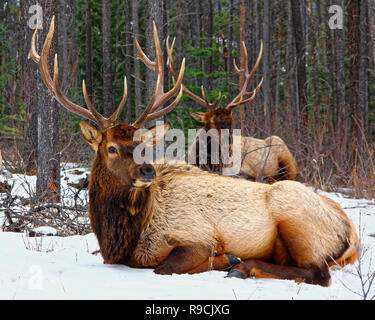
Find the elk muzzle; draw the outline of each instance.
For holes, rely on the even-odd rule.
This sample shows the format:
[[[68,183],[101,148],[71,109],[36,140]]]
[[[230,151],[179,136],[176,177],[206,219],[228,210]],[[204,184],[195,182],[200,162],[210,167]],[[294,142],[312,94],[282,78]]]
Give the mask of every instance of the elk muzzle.
[[[156,176],[155,170],[153,166],[150,164],[144,164],[137,166],[135,170],[135,176],[132,182],[133,187],[140,188],[144,188],[150,186],[153,180]]]

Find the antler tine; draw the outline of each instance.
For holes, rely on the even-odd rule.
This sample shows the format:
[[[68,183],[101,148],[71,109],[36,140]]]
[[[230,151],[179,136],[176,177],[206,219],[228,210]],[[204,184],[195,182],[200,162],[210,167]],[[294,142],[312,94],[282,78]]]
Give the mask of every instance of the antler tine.
[[[135,42],[138,52],[137,59],[141,59],[145,64],[147,66],[155,71],[157,78],[157,80],[153,96],[147,107],[141,115],[132,126],[141,127],[145,123],[160,117],[172,110],[177,105],[182,95],[181,91],[177,96],[175,100],[169,105],[161,110],[157,111],[159,107],[163,105],[177,93],[182,86],[182,81],[185,69],[185,58],[182,62],[180,71],[174,82],[174,87],[166,93],[164,91],[164,66],[161,47],[155,22],[153,22],[153,37],[154,39],[156,56],[155,61],[151,61],[145,54],[140,46],[139,42],[135,38]]]
[[[256,71],[260,63],[262,57],[263,49],[263,42],[261,39],[259,53],[255,64],[252,70],[248,76],[250,80]],[[242,45],[244,49],[245,55],[245,59],[246,63],[245,66],[246,70],[245,71],[247,75],[248,73],[248,67],[247,63],[248,59],[247,50],[244,42],[243,41]]]
[[[202,84],[201,89],[202,96],[206,104],[206,105],[210,111],[212,111],[216,109],[217,105],[221,98],[221,90],[219,93],[218,97],[215,98],[214,102],[210,103],[208,99],[205,92],[203,85]]]
[[[40,58],[40,57],[36,50],[36,43],[35,45],[36,40],[36,36],[38,32],[38,29],[36,28],[33,34],[31,42],[31,47],[28,55],[28,59],[34,59],[32,60],[38,64],[39,64]]]
[[[107,128],[113,126],[117,120],[126,102],[127,97],[128,93],[127,80],[125,75],[124,80],[124,89],[123,96],[121,100],[119,105],[114,113],[108,118],[106,118],[103,116],[95,109],[87,92],[87,88],[86,87],[84,79],[82,83],[82,88],[84,97],[86,104],[93,115],[97,120],[102,128]]]
[[[39,56],[36,50],[36,37],[39,30],[36,28],[33,35],[31,45],[31,49],[29,53],[29,57],[33,58],[33,60],[39,64],[41,74],[44,82],[49,90],[53,93],[53,86],[52,79],[49,72],[47,64],[48,55],[50,48],[53,36],[54,28],[55,18],[53,15],[51,22],[50,28],[48,32],[42,50],[42,54],[43,55]]]
[[[184,88],[180,87],[180,90],[177,96],[173,102],[169,105],[161,110],[154,112],[147,116],[147,122],[151,121],[155,119],[159,118],[172,110],[173,110],[176,105],[177,105],[181,98],[183,93],[183,89]]]
[[[244,72],[245,79],[242,87],[238,95],[227,105],[226,109],[232,109],[237,106],[252,101],[255,97],[256,94],[260,88],[263,82],[263,77],[255,89],[251,92],[246,91],[250,81],[259,66],[263,51],[263,43],[261,40],[259,53],[255,64],[251,72],[248,72],[248,55],[246,47],[244,42],[241,42],[244,54],[245,65],[243,69],[239,69],[236,64],[235,59],[233,60],[233,64],[236,72],[240,74]],[[251,97],[244,100],[246,96],[250,96]]]
[[[85,84],[85,80],[83,80],[82,83],[82,89],[84,97],[86,104],[93,115],[97,120],[97,122],[100,122],[99,118],[100,120],[102,117],[102,115],[95,109],[87,92],[86,86]],[[103,125],[102,123],[99,125]]]
[[[221,99],[222,95],[220,90],[219,93],[218,97],[216,97],[216,98],[212,104],[214,108],[215,109],[218,103]]]
[[[156,98],[156,94],[158,90],[160,83],[160,76],[158,75],[157,79],[154,93],[152,98],[149,104],[148,105],[139,117],[133,124],[133,126],[138,128],[142,128],[151,109],[153,105]]]
[[[155,61],[151,61],[146,55],[138,42],[136,38],[135,40],[136,46],[138,50],[138,55],[137,53],[136,59],[140,59],[150,68],[155,70],[156,77],[160,76],[161,81],[160,82],[157,90],[154,91],[155,95],[155,101],[152,102],[156,104],[148,112],[153,112],[160,106],[155,103],[157,101],[158,95],[163,95],[164,91],[164,82],[163,84],[164,75],[163,58],[156,26],[155,21],[153,21],[153,35],[155,47]]]
[[[207,98],[205,92],[203,85],[201,85],[201,93],[203,98],[207,105],[207,106],[211,104],[210,103]]]
[[[199,104],[206,107],[211,111],[212,111],[216,108],[217,104],[221,98],[221,93],[220,91],[219,96],[215,99],[214,103],[210,103],[206,97],[204,91],[203,87],[201,87],[202,94],[203,98],[200,97],[196,95],[182,84],[183,88],[183,93],[184,93]],[[167,37],[166,45],[167,49],[168,58],[167,65],[169,70],[173,77],[173,82],[175,82],[177,78],[177,70],[173,60],[173,50],[174,52],[175,37],[173,40],[171,46],[169,46],[169,37]]]
[[[49,31],[47,35],[43,46],[41,55],[39,56],[36,49],[36,37],[39,29],[35,29],[31,42],[31,48],[29,54],[29,58],[32,58],[39,66],[42,78],[45,84],[54,98],[64,107],[68,110],[74,113],[92,121],[99,125],[103,129],[113,125],[117,119],[125,103],[127,95],[127,91],[126,78],[125,80],[123,97],[119,106],[113,115],[109,118],[105,118],[96,111],[91,102],[88,96],[85,84],[83,81],[83,91],[86,102],[90,110],[82,107],[68,100],[61,91],[59,78],[58,55],[55,53],[54,62],[54,67],[53,80],[51,77],[48,67],[48,57],[54,33],[55,21],[55,16],[53,16],[51,22]]]
[[[121,113],[126,102],[128,93],[127,80],[126,75],[124,78],[124,85],[123,96],[119,104],[119,105],[115,111],[108,119],[109,123],[113,123],[116,122],[117,119]]]
[[[136,59],[139,59],[143,61],[145,65],[149,66],[150,68],[154,68],[156,66],[156,62],[151,61],[146,55],[140,45],[136,38],[135,37],[135,42],[138,52]]]
[[[241,95],[241,100],[239,104],[245,104],[250,102],[255,98],[256,94],[259,90],[261,86],[263,83],[263,78],[262,76],[261,80],[257,86],[252,92],[248,92],[242,96]],[[244,96],[250,96],[250,97],[244,100],[243,99]]]

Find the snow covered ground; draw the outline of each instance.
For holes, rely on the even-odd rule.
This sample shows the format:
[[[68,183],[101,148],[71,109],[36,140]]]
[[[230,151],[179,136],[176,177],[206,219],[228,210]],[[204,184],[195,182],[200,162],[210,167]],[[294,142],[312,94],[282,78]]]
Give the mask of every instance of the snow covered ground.
[[[375,201],[351,199],[339,194],[323,193],[339,203],[353,220],[362,239],[364,253],[360,263],[337,270],[332,271],[332,284],[327,288],[284,280],[254,279],[243,279],[225,278],[226,272],[213,271],[194,275],[181,275],[163,276],[154,274],[152,269],[136,269],[118,265],[104,265],[101,256],[90,254],[99,248],[95,235],[60,237],[56,236],[28,237],[24,234],[0,231],[0,299],[159,299],[229,300],[276,299],[324,299],[363,299],[365,292],[369,287],[369,277],[375,273]],[[0,181],[14,182],[13,194],[27,195],[27,189],[35,185],[35,177],[29,177],[16,175],[6,177],[0,174]],[[62,173],[63,188],[70,179],[84,178],[85,172],[80,176],[69,175],[69,168]],[[375,282],[370,288],[367,298],[375,297]],[[2,226],[4,216],[0,211],[0,222]],[[41,230],[48,233],[54,233],[51,229]]]

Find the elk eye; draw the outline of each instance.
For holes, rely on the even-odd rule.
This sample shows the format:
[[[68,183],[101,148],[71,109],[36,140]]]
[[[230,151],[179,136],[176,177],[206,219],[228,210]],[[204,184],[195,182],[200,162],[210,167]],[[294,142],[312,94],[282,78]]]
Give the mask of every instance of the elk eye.
[[[114,154],[118,152],[116,148],[114,146],[110,146],[108,149],[108,152]]]

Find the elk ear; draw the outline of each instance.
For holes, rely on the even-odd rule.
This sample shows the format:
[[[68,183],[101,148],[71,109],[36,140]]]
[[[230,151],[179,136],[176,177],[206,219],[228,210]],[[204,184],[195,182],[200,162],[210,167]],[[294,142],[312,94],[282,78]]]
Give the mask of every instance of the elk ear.
[[[84,138],[91,146],[96,152],[99,144],[102,140],[102,133],[89,123],[84,121],[83,121],[79,123],[79,124],[81,131],[82,134]]]
[[[151,146],[155,145],[161,141],[164,137],[169,129],[170,129],[170,125],[168,124],[163,124],[161,125],[157,125],[147,130],[142,134],[142,138],[141,139],[146,145]]]
[[[196,121],[201,122],[205,122],[204,120],[205,112],[193,112],[189,114],[193,117],[191,118],[194,118]]]

